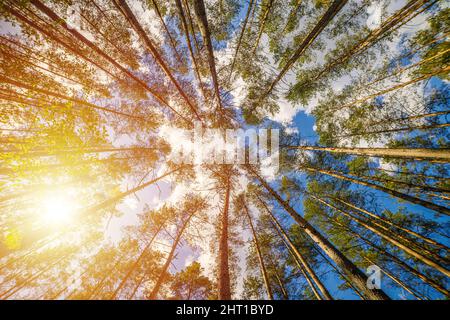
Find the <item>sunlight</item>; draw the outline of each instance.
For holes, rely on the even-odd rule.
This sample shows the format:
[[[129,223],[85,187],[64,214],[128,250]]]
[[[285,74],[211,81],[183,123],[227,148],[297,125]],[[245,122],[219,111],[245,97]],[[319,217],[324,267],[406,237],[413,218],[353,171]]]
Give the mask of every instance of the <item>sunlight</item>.
[[[75,204],[73,200],[66,196],[54,195],[45,197],[42,201],[41,206],[42,217],[45,223],[58,224],[62,224],[70,222],[73,218],[75,210]]]

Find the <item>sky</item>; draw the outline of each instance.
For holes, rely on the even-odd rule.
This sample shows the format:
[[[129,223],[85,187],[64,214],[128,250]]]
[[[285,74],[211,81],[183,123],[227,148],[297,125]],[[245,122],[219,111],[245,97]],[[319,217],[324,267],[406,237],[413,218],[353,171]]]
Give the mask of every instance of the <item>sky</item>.
[[[124,227],[138,223],[137,214],[141,213],[146,205],[152,208],[156,208],[166,202],[175,202],[190,190],[197,188],[202,189],[209,182],[204,172],[198,172],[205,181],[199,181],[194,185],[174,185],[168,178],[142,190],[124,200],[117,207],[124,215],[112,218],[106,227],[105,237],[113,242],[118,243],[122,236]],[[268,119],[284,126],[288,132],[297,132],[309,143],[315,143],[318,137],[315,131],[315,120],[311,111],[321,97],[315,97],[309,105],[293,105],[284,99],[279,100],[280,111],[272,115]],[[215,258],[215,253],[210,253],[208,237],[206,237],[205,242],[200,244],[200,249],[196,250],[186,245],[182,246],[171,271],[178,271],[193,261],[200,261],[208,274],[213,277],[213,265]],[[133,1],[129,1],[134,12],[138,16],[141,23],[146,26],[156,41],[161,41],[160,28],[157,24],[155,13],[151,10],[145,10]],[[357,298],[350,291],[338,292],[337,287],[338,283],[335,276],[327,276],[325,282],[326,286],[339,298]],[[224,44],[217,45],[216,57],[219,65],[229,63],[230,53],[235,49]],[[424,15],[420,15],[402,28],[403,35],[411,33],[427,26],[424,20]],[[242,101],[246,93],[245,84],[242,79],[237,79],[235,92],[232,92],[236,106]],[[376,196],[384,199],[383,203],[386,208],[394,210],[399,207],[397,202],[375,191]],[[133,140],[125,136],[114,136],[111,132],[111,139],[116,146],[128,144]],[[0,21],[0,33],[16,33],[18,30],[7,23]],[[383,287],[392,297],[401,297],[406,294],[390,285]],[[407,1],[394,1],[386,10],[385,14],[390,14],[405,4]],[[369,23],[376,23],[381,12],[372,6],[370,10]],[[335,89],[342,88],[351,81],[347,75],[335,82]],[[268,49],[268,37],[264,34],[261,41],[262,50],[273,60]],[[245,275],[245,247],[237,252],[241,259],[240,266]],[[296,80],[295,72],[289,72],[282,81],[287,84],[291,84]],[[133,188],[137,181],[124,180],[121,186],[122,190]],[[246,10],[245,4],[236,20],[235,27],[243,20]],[[393,54],[402,49],[398,38],[391,47]],[[401,204],[426,215],[432,214],[424,209],[409,205]],[[427,87],[448,85],[433,78]],[[242,290],[242,278],[238,282],[237,297]],[[165,168],[157,168],[155,176],[161,175]],[[242,235],[247,241],[251,237],[246,230]],[[295,208],[302,214],[302,206],[301,202]],[[219,202],[219,197],[215,197],[210,200],[215,203]],[[328,40],[327,47],[333,47],[334,43]],[[241,186],[243,189],[248,181],[241,181]],[[320,61],[324,58],[318,55],[316,60]],[[273,186],[278,186],[277,181],[272,181]],[[235,37],[240,33],[236,29]],[[388,285],[391,281],[383,282]],[[191,73],[190,78],[195,78]],[[441,239],[444,244],[446,239]],[[207,231],[213,233],[212,229]],[[144,67],[142,71],[147,71]],[[283,88],[288,86],[283,84]]]

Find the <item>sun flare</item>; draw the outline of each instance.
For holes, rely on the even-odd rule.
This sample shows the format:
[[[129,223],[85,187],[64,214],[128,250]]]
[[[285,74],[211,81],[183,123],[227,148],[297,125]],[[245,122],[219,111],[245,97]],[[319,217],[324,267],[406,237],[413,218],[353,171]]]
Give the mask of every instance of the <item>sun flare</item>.
[[[73,218],[74,212],[75,212],[73,200],[68,197],[54,196],[49,196],[44,198],[42,202],[42,217],[45,223],[57,224],[61,224],[70,222]]]

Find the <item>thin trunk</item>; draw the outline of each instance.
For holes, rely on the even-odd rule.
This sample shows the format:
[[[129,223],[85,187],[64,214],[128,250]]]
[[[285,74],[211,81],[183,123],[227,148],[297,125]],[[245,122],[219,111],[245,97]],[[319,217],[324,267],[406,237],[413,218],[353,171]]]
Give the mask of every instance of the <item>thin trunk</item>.
[[[307,273],[303,266],[302,266],[295,253],[283,235],[273,222],[272,223],[272,224],[278,235],[287,249],[290,254],[292,258],[295,262],[299,270],[303,275],[308,284],[311,289],[317,300],[323,300],[323,299],[312,282],[309,275]],[[260,199],[259,199],[268,214],[270,214],[270,211],[264,202]]]
[[[261,274],[262,274],[266,290],[269,300],[273,300],[272,290],[271,289],[269,280],[264,262],[264,260],[261,252],[258,238],[252,222],[252,219],[248,210],[248,208],[246,204],[244,204],[244,210],[247,216],[252,233],[254,242],[256,248]]]
[[[297,1],[294,8],[293,8],[289,14],[288,18],[286,19],[286,23],[281,33],[284,34],[289,24],[289,23],[297,13],[303,1],[304,0],[297,0]]]
[[[277,271],[275,269],[274,274],[280,287],[284,300],[289,300],[289,296],[287,291],[282,280],[281,279]]]
[[[189,31],[185,16],[184,14],[182,5],[181,0],[175,0],[178,11],[183,27],[185,35],[185,37],[187,45],[191,58],[194,67],[194,71],[205,101],[207,101],[207,98],[199,71],[199,67],[193,51],[192,48],[190,39],[189,35]]]
[[[95,66],[107,74],[112,78],[120,82],[121,80],[120,78],[113,74],[98,63],[84,54],[77,48],[75,48],[69,44],[65,42],[50,32],[20,13],[20,12],[16,10],[11,7],[5,7],[6,10],[20,20],[25,23],[29,25],[43,34],[50,39],[54,41],[69,51]],[[57,22],[60,23],[60,21]]]
[[[393,133],[400,132],[418,130],[430,130],[449,127],[450,123],[445,123],[441,124],[425,125],[418,126],[414,126],[401,128],[391,129],[387,129],[357,133],[336,136],[336,138],[345,138],[357,136],[363,136],[373,134]]]
[[[364,88],[368,88],[379,82],[380,82],[388,78],[402,73],[415,67],[419,66],[423,64],[431,61],[449,52],[450,52],[450,49],[447,49],[432,56],[421,60],[419,62],[411,64],[403,68],[401,68],[390,74],[383,75],[383,76],[378,78],[371,82],[366,84],[364,84]]]
[[[438,187],[434,187],[426,185],[416,184],[411,183],[406,181],[391,179],[386,178],[377,176],[372,176],[362,175],[358,174],[357,176],[358,178],[362,178],[367,180],[371,180],[383,183],[392,183],[400,185],[399,188],[406,189],[413,189],[419,191],[426,192],[449,193],[450,193],[450,189],[443,187],[444,188]]]
[[[331,199],[332,199],[341,203],[351,208],[361,212],[371,217],[397,229],[401,230],[405,232],[422,240],[447,251],[449,251],[448,247],[434,240],[424,236],[407,228],[405,228],[399,225],[394,223],[389,220],[369,211],[343,200],[339,198],[332,197]]]
[[[189,24],[190,31],[193,39],[197,54],[200,54],[200,47],[197,39],[193,22],[193,20],[190,9],[188,0],[183,0],[183,2],[186,8],[187,14],[187,20]]]
[[[326,300],[334,300],[328,291],[309,264],[303,256],[292,242],[281,225],[262,199],[258,197],[259,201],[264,207],[267,212],[270,216],[272,220],[277,231],[282,234],[282,239],[284,239],[295,254],[295,255],[302,264],[303,267],[317,286],[323,295]],[[322,298],[317,297],[320,301]]]
[[[287,146],[287,149],[305,150],[312,151],[325,151],[335,153],[351,154],[356,155],[380,157],[389,157],[413,159],[437,159],[450,162],[450,148],[433,149],[429,148],[377,148],[339,147],[329,147],[307,146]]]
[[[157,148],[137,147],[131,147],[127,148],[85,148],[87,149],[76,148],[61,150],[50,151],[38,150],[29,150],[22,154],[21,148],[13,149],[0,149],[0,154],[5,153],[13,154],[20,153],[22,157],[31,157],[29,158],[38,157],[44,157],[60,155],[74,154],[78,153],[80,154],[97,153],[114,152],[135,151],[142,150],[140,151],[158,150]]]
[[[362,300],[366,300],[365,298],[359,291],[352,283],[347,277],[344,273],[343,273],[330,261],[328,259],[314,244],[313,248],[327,263],[327,264],[331,266],[333,270],[343,278],[344,280]]]
[[[157,3],[155,0],[152,0],[152,3],[159,18],[161,23],[163,26],[169,39],[173,50],[176,56],[179,63],[182,63],[182,60],[178,51],[176,47],[176,44],[162,16]]]
[[[286,63],[282,69],[276,77],[272,82],[268,89],[263,95],[260,99],[262,100],[269,95],[278,83],[284,76],[292,67],[295,63],[305,52],[324,29],[333,19],[338,12],[343,8],[347,1],[348,0],[335,0],[328,8],[321,18],[317,24],[305,38],[292,56]]]
[[[123,15],[144,43],[147,48],[151,53],[161,68],[165,73],[176,88],[179,93],[185,101],[198,120],[201,121],[201,119],[198,113],[197,109],[192,103],[189,98],[180,85],[165,62],[155,46],[142,27],[138,21],[129,7],[125,0],[113,0],[115,5]]]
[[[54,92],[44,89],[37,88],[34,86],[23,83],[6,77],[0,74],[0,81],[6,83],[22,88],[40,93],[46,95],[55,97],[76,103],[82,105],[95,109],[106,112],[129,118],[142,121],[148,121],[144,117],[136,116],[111,109],[103,107],[81,100],[77,98],[67,96]]]
[[[15,284],[14,286],[0,294],[0,300],[5,300],[9,298],[13,295],[20,291],[20,290],[32,281],[33,281],[39,277],[44,273],[48,271],[65,259],[69,256],[70,252],[65,254],[61,257],[52,263],[46,265],[43,269],[38,272],[27,277],[22,281],[18,282],[21,284]]]
[[[375,93],[369,95],[363,98],[358,99],[354,101],[339,107],[331,109],[334,111],[340,110],[351,107],[356,105],[386,94],[387,93],[403,88],[410,85],[432,77],[437,75],[449,73],[450,69],[450,65],[445,67],[444,67],[410,80],[399,84],[394,86],[387,89],[384,89]]]
[[[84,86],[84,84],[77,80],[71,78],[63,74],[58,72],[34,63],[28,60],[23,57],[9,53],[0,49],[0,52],[11,59],[16,59],[20,61],[25,64],[28,64],[34,67],[34,70],[39,69],[40,69],[53,75],[60,77],[77,84]]]
[[[214,53],[212,45],[210,32],[208,24],[205,6],[203,0],[194,0],[194,9],[197,19],[200,30],[202,34],[203,40],[206,46],[208,54],[208,61],[211,75],[216,96],[220,110],[224,109],[223,108],[222,101],[220,94],[218,79],[216,69]]]
[[[388,122],[393,122],[406,121],[432,117],[440,116],[450,114],[450,110],[448,111],[441,111],[424,114],[422,114],[400,118],[386,119],[376,122],[369,123],[368,126],[372,126],[381,124],[385,125]]]
[[[178,171],[182,169],[182,165],[176,168],[176,169],[169,171],[162,175],[145,183],[139,185],[135,187],[110,198],[104,201],[99,204],[91,206],[86,210],[84,214],[89,215],[94,213],[100,210],[108,207],[113,205],[123,198],[147,187]]]
[[[31,3],[43,12],[55,22],[56,22],[77,39],[98,54],[113,65],[122,72],[142,86],[146,90],[152,94],[158,101],[168,108],[173,112],[184,119],[176,110],[172,108],[164,98],[154,90],[148,86],[145,82],[137,77],[120,64],[115,60],[108,55],[93,43],[81,34],[76,30],[67,25],[66,22],[50,9],[38,0],[31,0]]]
[[[157,228],[153,235],[141,252],[138,257],[128,270],[128,271],[124,277],[121,281],[116,289],[112,294],[110,299],[116,299],[116,298],[134,271],[138,268],[139,264],[143,259],[149,249],[153,243],[154,240],[162,229],[164,223],[161,223]]]
[[[221,219],[221,225],[219,245],[219,265],[218,286],[219,300],[231,300],[230,276],[229,273],[229,265],[228,230],[229,217],[228,217],[231,183],[228,177],[225,198],[224,207]]]
[[[179,230],[177,230],[177,235],[173,242],[171,250],[164,265],[155,285],[150,293],[148,298],[151,300],[155,300],[160,290],[164,280],[166,279],[168,270],[171,263],[175,255],[175,252],[177,248],[183,234],[191,218],[196,212],[196,210],[192,210],[188,215],[184,222]]]
[[[256,42],[255,43],[252,53],[254,55],[259,45],[259,42],[263,32],[265,24],[269,14],[271,8],[274,0],[268,0],[269,2],[265,11],[262,18],[262,22],[260,24]]]
[[[388,252],[383,248],[377,245],[371,241],[351,230],[352,235],[353,234],[381,253],[385,256],[389,258],[400,267],[414,275],[420,279],[425,283],[429,285],[446,296],[446,297],[450,297],[450,292],[445,288],[425,274],[423,274],[405,262]]]
[[[337,212],[338,212],[354,221],[360,225],[376,234],[393,245],[397,247],[411,256],[417,259],[435,269],[439,271],[449,277],[450,275],[450,271],[433,260],[429,259],[429,258],[405,245],[388,235],[384,233],[360,219],[354,216],[353,216],[329,203],[315,196],[310,196],[313,198]]]
[[[230,69],[230,72],[228,78],[230,79],[227,81],[231,81],[234,68],[237,57],[241,44],[243,37],[245,33],[247,24],[250,14],[251,10],[252,11],[255,0],[250,0],[246,14],[238,40],[235,51],[232,61]]]
[[[120,257],[119,259],[117,259],[113,265],[103,276],[101,280],[97,283],[93,289],[86,298],[86,300],[90,300],[91,298],[95,296],[95,295],[103,286],[106,280],[113,275],[113,273],[114,269],[118,266],[121,261]],[[70,295],[70,296],[74,294],[75,292],[74,290]],[[68,298],[70,297],[66,297],[66,299]]]
[[[317,81],[340,65],[344,64],[351,58],[363,52],[391,33],[396,30],[416,16],[419,12],[414,12],[424,4],[431,1],[427,0],[412,0],[381,24],[379,28],[373,30],[364,38],[358,42],[341,55],[327,63],[313,74],[316,74],[310,79],[304,82],[296,84],[296,89],[300,90],[309,83]],[[432,1],[433,5],[436,1]]]
[[[341,269],[345,271],[349,278],[361,292],[371,299],[382,300],[389,300],[390,298],[380,289],[369,289],[367,286],[367,276],[360,270],[344,255],[340,251],[301,216],[268,185],[266,181],[259,176],[250,166],[249,171],[258,179],[261,184],[291,216],[304,231]]]
[[[384,192],[393,196],[400,199],[422,206],[429,209],[443,214],[450,215],[450,209],[415,197],[399,192],[395,190],[384,187],[376,184],[361,180],[331,171],[319,169],[308,167],[303,168],[309,171],[321,173],[336,178],[369,187]]]

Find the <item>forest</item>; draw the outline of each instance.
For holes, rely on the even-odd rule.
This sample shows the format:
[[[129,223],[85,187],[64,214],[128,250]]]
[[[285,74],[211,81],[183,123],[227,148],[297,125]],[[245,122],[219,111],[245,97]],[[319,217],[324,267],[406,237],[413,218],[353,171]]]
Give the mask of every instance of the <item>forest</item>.
[[[0,11],[0,300],[448,300],[450,269],[450,40],[450,2],[439,0],[1,0]],[[267,157],[250,162],[251,151],[244,152],[243,162],[179,162],[177,156],[182,148],[211,157],[214,147],[222,147],[224,154],[235,156],[219,137],[194,145],[185,133],[199,127],[205,130],[259,132],[259,146],[265,131]],[[250,138],[242,143],[250,149]]]

